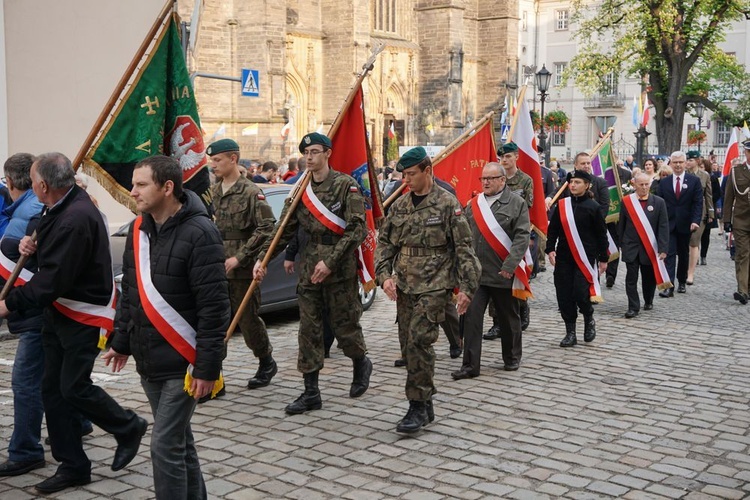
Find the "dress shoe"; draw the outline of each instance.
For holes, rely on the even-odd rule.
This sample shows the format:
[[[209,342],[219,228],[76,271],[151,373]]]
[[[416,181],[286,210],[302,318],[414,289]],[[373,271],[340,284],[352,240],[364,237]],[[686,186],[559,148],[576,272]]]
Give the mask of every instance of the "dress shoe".
[[[653,304],[651,303],[646,303],[643,308],[643,309],[648,311],[653,309]]]
[[[462,368],[462,369],[452,372],[451,375],[454,380],[460,380],[478,377],[479,375],[477,372],[476,374]]]
[[[704,266],[707,265],[706,258],[702,258],[704,257],[700,258],[700,265]]]
[[[611,288],[613,287],[615,283],[615,279],[613,277],[609,276],[606,279],[606,288]]]
[[[394,367],[404,367],[406,366],[406,362],[405,358],[401,357],[403,358],[399,358],[394,361]]]
[[[137,454],[142,438],[146,432],[148,425],[147,420],[136,416],[137,420],[134,429],[125,435],[115,436],[118,443],[111,468],[114,471],[118,471],[124,468],[134,459]]]
[[[16,476],[21,475],[36,469],[43,468],[46,462],[44,458],[39,460],[23,461],[13,461],[9,460],[1,464],[0,465],[0,476],[4,477],[9,476]]]
[[[743,305],[746,305],[748,302],[748,295],[742,292],[734,292],[734,299],[738,301]]]
[[[264,387],[270,384],[271,379],[277,374],[277,365],[275,361],[271,356],[266,356],[268,357],[261,358],[259,362],[259,366],[255,375],[248,381],[247,386],[248,389],[254,389]]]
[[[500,333],[499,326],[493,325],[488,331],[488,332],[483,335],[483,339],[486,340],[493,340],[497,339],[500,335]]]
[[[640,311],[629,309],[628,309],[625,314],[624,317],[628,319],[631,319],[637,316],[639,312]]]
[[[463,352],[463,349],[459,346],[455,346],[450,348],[450,357],[451,359],[455,359],[461,356]]]
[[[664,290],[659,293],[659,296],[663,298],[673,298],[674,296],[674,287],[671,287],[670,289]]]
[[[547,266],[541,265],[539,267],[539,272],[546,272],[547,268],[545,267]]]
[[[503,366],[504,371],[516,371],[520,368],[520,363],[516,362],[514,363],[504,364],[504,368]]]
[[[70,487],[86,485],[91,482],[90,474],[81,476],[63,472],[57,472],[53,476],[42,482],[35,485],[35,489],[44,494],[57,492]]]
[[[685,283],[680,283],[678,284],[677,293],[686,293],[686,287]]]

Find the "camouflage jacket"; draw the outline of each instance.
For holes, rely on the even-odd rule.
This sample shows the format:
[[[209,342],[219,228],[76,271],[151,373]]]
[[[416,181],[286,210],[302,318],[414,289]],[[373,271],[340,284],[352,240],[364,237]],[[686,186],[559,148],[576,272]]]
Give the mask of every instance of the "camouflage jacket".
[[[398,288],[406,293],[415,294],[444,289],[451,289],[458,286],[461,291],[471,297],[478,286],[481,267],[472,247],[471,229],[456,197],[434,184],[432,189],[415,209],[411,195],[402,196],[394,202],[380,231],[376,255],[376,276],[380,285],[395,273]]]
[[[272,236],[275,220],[272,210],[266,201],[262,191],[257,185],[244,177],[240,177],[236,183],[224,194],[220,182],[211,186],[212,198],[212,205],[215,221],[222,236],[225,258],[236,257],[241,266],[229,272],[227,278],[232,279],[252,279],[252,270],[260,248]]]
[[[283,251],[289,241],[295,234],[299,225],[309,236],[309,241],[301,252],[301,261],[299,278],[302,285],[310,285],[311,276],[317,263],[322,260],[332,272],[325,283],[333,283],[355,278],[357,274],[357,265],[356,250],[363,242],[367,234],[364,198],[356,181],[350,176],[331,169],[327,178],[318,184],[311,181],[313,191],[323,205],[346,222],[346,228],[343,235],[339,236],[322,224],[308,209],[301,200],[297,206],[282,234],[279,243],[274,250],[273,257]],[[283,221],[290,207],[291,198],[287,203],[279,219]],[[259,258],[263,258],[270,245],[270,240],[262,247]]]
[[[526,201],[527,207],[531,208],[533,204],[533,180],[529,175],[518,169],[515,175],[511,178],[506,178],[506,185],[513,193],[518,195]]]

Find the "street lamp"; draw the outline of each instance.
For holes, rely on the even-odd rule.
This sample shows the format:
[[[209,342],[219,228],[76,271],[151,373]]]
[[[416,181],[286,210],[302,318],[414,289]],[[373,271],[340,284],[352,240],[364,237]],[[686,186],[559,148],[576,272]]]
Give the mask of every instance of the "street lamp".
[[[549,167],[550,161],[550,152],[546,143],[547,135],[544,128],[545,123],[544,106],[552,74],[547,70],[545,65],[543,65],[542,69],[536,73],[536,84],[540,95],[541,107],[541,118],[539,138],[540,143],[539,145],[543,152],[545,160],[545,166]]]
[[[702,119],[704,115],[705,107],[700,101],[695,106],[695,111],[698,121],[698,132],[701,132]],[[698,144],[698,150],[699,156],[701,151],[701,142],[699,137]]]

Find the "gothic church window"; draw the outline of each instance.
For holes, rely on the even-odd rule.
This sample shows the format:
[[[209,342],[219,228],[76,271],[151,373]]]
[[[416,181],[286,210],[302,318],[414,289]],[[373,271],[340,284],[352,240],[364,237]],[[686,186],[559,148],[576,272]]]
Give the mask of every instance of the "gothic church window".
[[[392,33],[397,33],[397,0],[373,0],[373,26],[374,30]]]

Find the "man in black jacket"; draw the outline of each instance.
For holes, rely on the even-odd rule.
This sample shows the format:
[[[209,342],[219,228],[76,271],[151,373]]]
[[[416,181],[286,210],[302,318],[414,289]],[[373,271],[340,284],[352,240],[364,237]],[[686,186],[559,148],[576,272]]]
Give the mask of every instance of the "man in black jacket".
[[[223,354],[223,338],[230,321],[230,308],[222,239],[197,195],[182,188],[182,170],[175,159],[163,155],[143,159],[134,169],[132,195],[142,216],[135,220],[128,233],[123,261],[122,297],[112,347],[104,357],[116,373],[124,366],[130,353],[134,356],[137,370],[154,416],[151,450],[156,499],[207,498],[190,424],[198,399],[217,394],[223,383],[220,376]]]
[[[39,492],[49,493],[90,482],[91,463],[82,447],[80,414],[116,437],[118,444],[112,465],[113,470],[121,470],[134,458],[148,423],[131,411],[125,410],[102,389],[92,383],[90,376],[99,351],[100,334],[111,327],[114,311],[114,286],[108,232],[103,218],[86,192],[77,187],[70,160],[60,153],[50,153],[38,157],[31,169],[32,190],[46,207],[37,229],[38,244],[26,236],[18,247],[23,255],[37,254],[38,270],[27,283],[12,290],[5,301],[0,301],[0,317],[14,311],[22,314],[44,307],[43,343],[45,359],[42,393],[53,457],[61,463],[54,476],[35,486]]]

